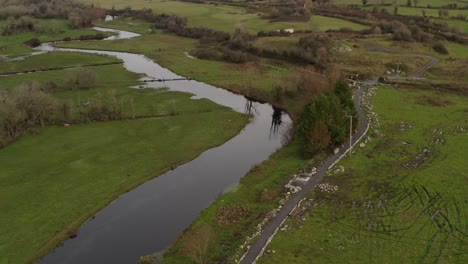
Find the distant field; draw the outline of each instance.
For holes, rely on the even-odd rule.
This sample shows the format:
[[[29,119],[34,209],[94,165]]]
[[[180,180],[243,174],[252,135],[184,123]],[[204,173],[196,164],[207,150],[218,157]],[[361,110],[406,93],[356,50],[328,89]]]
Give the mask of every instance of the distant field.
[[[70,30],[67,20],[51,19],[37,19],[38,22],[48,26],[48,27],[56,29],[58,33],[38,33],[32,32],[19,34],[8,36],[0,36],[0,55],[9,55],[13,57],[28,54],[33,51],[25,45],[24,42],[33,38],[38,38],[42,42],[51,41],[62,40],[66,37],[69,37],[73,39],[78,39],[80,35],[93,35],[97,33],[97,32],[91,29],[84,29]],[[0,20],[0,28],[3,29],[5,21]]]
[[[371,52],[367,52],[365,45],[375,41],[372,39],[367,39],[362,41],[356,40],[335,42],[334,45],[337,48],[344,45],[345,46],[351,47],[352,51],[348,52],[333,52],[331,55],[331,60],[339,67],[347,72],[360,74],[366,78],[376,77],[385,75],[386,71],[391,70],[391,65],[396,65],[396,63],[401,63],[403,70],[403,75],[408,75],[415,72],[421,67],[428,62],[428,59],[422,58],[414,55],[402,54],[394,54],[382,52],[377,53]]]
[[[400,6],[398,9],[398,14],[403,15],[408,15],[423,16],[423,10],[425,11],[426,15],[426,16],[435,17],[439,17],[439,10],[437,9],[421,8],[412,8],[404,6]],[[457,16],[458,14],[467,15],[468,15],[468,9],[459,9],[455,10],[451,9],[452,10],[447,10],[449,16]],[[389,6],[385,6],[387,7],[379,7],[379,10],[384,9],[386,9],[389,13],[393,14],[393,7]],[[373,7],[365,7],[365,9],[370,10],[374,9],[373,8]]]
[[[279,50],[280,51],[284,50],[288,50],[297,45],[299,38],[297,37],[278,37],[272,36],[274,37],[266,37],[258,38],[254,43],[255,46],[260,48],[264,47],[271,48],[275,48]]]
[[[468,21],[465,21],[453,19],[445,19],[437,18],[436,21],[444,23],[443,22],[447,23],[449,27],[455,27],[461,30],[462,32],[467,33],[468,33]]]
[[[325,178],[322,182],[338,186],[338,191],[328,193],[317,190],[310,196],[309,207],[300,209],[286,222],[287,230],[278,232],[259,263],[380,263],[465,263],[468,258],[466,248],[468,244],[467,229],[468,215],[466,206],[468,170],[465,160],[468,147],[466,115],[468,98],[430,91],[416,91],[391,88],[378,88],[376,97],[372,99],[381,125],[378,129],[384,136],[380,138],[375,136],[372,131],[368,134],[374,139],[363,148],[356,147],[352,158],[347,157],[337,165],[344,165],[344,173],[336,173]],[[276,253],[267,253],[272,249]]]
[[[30,57],[22,60],[16,61],[2,62],[0,65],[0,75],[5,73],[12,72],[28,71],[33,70],[37,71],[65,67],[80,67],[90,65],[108,64],[121,62],[117,59],[109,56],[99,56],[81,53],[61,52],[55,52],[53,53],[48,53]]]
[[[206,27],[229,32],[233,32],[237,25],[244,24],[253,34],[262,31],[268,31],[291,28],[298,30],[317,30],[324,31],[330,29],[337,29],[346,27],[357,30],[365,28],[364,26],[343,20],[339,19],[317,16],[312,16],[312,20],[306,23],[300,22],[278,22],[270,23],[268,20],[262,19],[256,13],[246,13],[245,8],[222,5],[197,4],[184,2],[172,1],[156,0],[149,2],[142,0],[138,0],[130,2],[119,0],[118,1],[102,0],[81,0],[85,3],[93,3],[108,8],[115,6],[115,8],[123,8],[130,5],[133,9],[150,8],[157,13],[168,13],[188,18],[189,26],[196,27]]]
[[[468,2],[464,1],[456,0],[418,0],[418,6],[426,7],[429,5],[434,6],[432,7],[445,6],[451,4],[457,4],[458,7],[468,6]],[[333,0],[334,3],[341,5],[347,5],[351,4],[362,5],[362,0]],[[391,5],[393,2],[393,0],[369,0],[368,5],[382,4]],[[406,0],[398,0],[399,5],[403,6],[407,5],[408,1]],[[412,4],[414,5],[414,1],[412,0]]]
[[[157,32],[158,33],[148,34],[135,39],[114,41],[112,46],[102,42],[96,42],[92,41],[72,43],[64,43],[60,46],[67,47],[73,47],[97,49],[117,50],[126,51],[144,54],[155,61],[181,75],[190,77],[197,80],[221,87],[236,91],[241,91],[246,93],[251,92],[255,95],[266,100],[271,100],[272,92],[275,82],[283,78],[295,77],[295,73],[292,69],[277,67],[270,67],[267,61],[249,65],[229,63],[220,61],[204,60],[189,58],[185,53],[190,52],[197,40],[179,37],[174,35]],[[253,90],[249,89],[249,81],[252,84]]]

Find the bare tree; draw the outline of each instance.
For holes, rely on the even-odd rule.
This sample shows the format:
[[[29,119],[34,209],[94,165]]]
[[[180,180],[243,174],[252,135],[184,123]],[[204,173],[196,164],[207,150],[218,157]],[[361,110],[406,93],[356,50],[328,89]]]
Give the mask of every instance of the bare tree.
[[[186,236],[185,243],[185,247],[184,252],[193,262],[201,264],[206,263],[206,256],[211,240],[214,239],[214,234],[212,229],[208,224],[203,224],[195,229]]]
[[[26,116],[26,120],[32,125],[40,125],[43,127],[45,126],[45,122],[52,119],[57,109],[57,102],[55,98],[51,95],[41,91],[38,84],[34,82],[30,82],[21,85],[14,89],[11,94],[11,97],[15,104],[17,109],[20,109],[25,112]]]

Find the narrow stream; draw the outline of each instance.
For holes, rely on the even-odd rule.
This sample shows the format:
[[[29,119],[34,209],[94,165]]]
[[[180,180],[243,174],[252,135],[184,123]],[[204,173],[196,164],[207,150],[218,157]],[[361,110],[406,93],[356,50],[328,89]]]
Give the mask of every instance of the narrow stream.
[[[251,122],[236,136],[221,146],[207,150],[195,159],[144,184],[121,196],[99,212],[80,227],[76,238],[66,240],[63,245],[43,258],[39,263],[137,263],[140,256],[149,254],[163,250],[176,240],[179,234],[191,224],[193,220],[221,194],[236,186],[241,178],[247,173],[252,166],[261,162],[282,146],[283,135],[291,123],[289,116],[267,104],[249,101],[244,97],[207,84],[191,80],[147,83],[147,87],[155,88],[166,87],[174,91],[188,92],[194,94],[193,99],[206,98],[221,105],[227,106],[238,112],[253,114]],[[114,56],[124,61],[124,67],[129,71],[146,75],[145,79],[174,79],[182,77],[164,68],[142,55],[120,52],[55,48],[48,44],[40,46],[41,51],[71,51]],[[126,38],[138,36],[138,34],[123,31],[111,30],[120,34],[116,38]],[[102,31],[111,31],[103,28],[96,28]]]

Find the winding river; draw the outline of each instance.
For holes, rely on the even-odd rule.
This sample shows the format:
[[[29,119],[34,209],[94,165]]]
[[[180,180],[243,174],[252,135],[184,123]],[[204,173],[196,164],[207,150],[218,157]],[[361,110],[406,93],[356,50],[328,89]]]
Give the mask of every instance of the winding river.
[[[227,106],[238,112],[253,114],[251,122],[236,136],[222,145],[208,150],[192,161],[178,167],[143,184],[115,200],[82,225],[78,231],[76,238],[66,240],[63,245],[44,257],[39,263],[137,263],[140,256],[149,254],[163,250],[176,240],[179,234],[191,224],[193,220],[221,194],[235,187],[252,166],[261,162],[282,146],[283,134],[292,123],[289,116],[268,104],[253,102],[240,95],[203,83],[191,80],[147,83],[146,87],[154,88],[167,87],[171,90],[194,94],[193,99],[206,98],[221,105]],[[177,79],[182,77],[164,68],[142,55],[120,52],[56,48],[46,43],[39,48],[42,52],[67,51],[115,56],[124,62],[124,67],[129,71],[145,75],[144,79]],[[96,28],[101,31],[112,31],[119,34],[111,39],[137,37],[135,33],[110,29]]]

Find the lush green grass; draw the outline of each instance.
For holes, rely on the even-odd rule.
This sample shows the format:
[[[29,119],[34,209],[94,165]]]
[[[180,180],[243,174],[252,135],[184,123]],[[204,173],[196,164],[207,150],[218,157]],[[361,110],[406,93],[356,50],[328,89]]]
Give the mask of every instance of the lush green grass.
[[[464,97],[427,91],[397,90],[393,88],[379,88],[373,102],[382,127],[376,128],[385,135],[373,140],[363,149],[357,147],[352,158],[347,157],[337,165],[344,165],[345,173],[337,173],[325,178],[323,182],[338,186],[338,192],[327,193],[316,190],[310,197],[316,205],[301,210],[285,223],[290,228],[279,232],[267,249],[276,251],[263,257],[259,263],[345,263],[432,263],[436,260],[440,263],[466,263],[467,230],[466,183],[468,179],[466,159],[466,151],[468,147],[466,115],[468,100]],[[406,168],[403,164],[417,161],[416,157],[424,149],[430,150],[428,159],[415,168]],[[406,122],[406,131],[400,131],[401,122]],[[444,138],[444,143],[435,144],[438,138]],[[466,131],[457,130],[457,126],[463,127]],[[373,137],[372,130],[369,135]]]
[[[114,63],[119,63],[119,60],[114,57],[106,56],[99,56],[81,53],[61,52],[51,52],[26,58],[23,60],[18,61],[2,62],[0,65],[0,74],[36,70],[34,71],[42,70],[63,68],[70,67],[81,67],[89,65],[109,64]]]
[[[368,52],[366,49],[366,44],[374,42],[374,40],[369,40],[352,40],[336,41],[333,45],[334,52],[332,53],[331,60],[340,68],[351,73],[358,73],[367,79],[372,77],[383,76],[387,71],[391,69],[387,64],[395,65],[398,63],[403,63],[407,70],[403,75],[408,75],[415,72],[429,61],[428,59],[419,57],[414,55],[388,53],[382,52]],[[339,52],[339,48],[345,46],[351,47],[353,51],[347,52]]]
[[[461,32],[468,33],[468,21],[464,21],[455,19],[445,19],[437,18],[436,21],[438,22],[447,23],[449,27],[456,28],[460,30]]]
[[[203,151],[220,144],[237,134],[247,121],[247,116],[239,114],[205,99],[191,101],[190,94],[157,89],[132,89],[127,86],[138,85],[138,75],[125,71],[121,64],[87,67],[96,72],[97,82],[90,88],[73,91],[66,85],[66,79],[73,74],[74,69],[58,70],[0,77],[0,89],[10,89],[26,81],[34,80],[40,83],[53,80],[58,86],[53,95],[60,99],[84,102],[97,97],[106,97],[112,90],[123,109],[125,117],[148,117],[129,120],[87,124],[68,127],[49,127],[31,130],[32,134],[0,150],[1,169],[0,176],[0,263],[23,263],[26,259],[34,260],[52,249],[76,230],[82,222],[119,195],[175,166],[193,159]],[[12,67],[20,69],[29,63],[31,68],[40,66],[40,61],[58,66],[113,59],[99,56],[69,53],[51,53],[8,64]]]
[[[127,40],[118,40],[113,42],[113,45],[108,45],[103,42],[86,41],[77,43],[64,43],[59,46],[66,47],[73,47],[93,49],[103,49],[125,51],[144,54],[158,63],[181,75],[185,76],[220,87],[226,88],[234,91],[249,94],[263,100],[273,101],[273,87],[280,80],[294,77],[295,73],[292,69],[274,66],[270,60],[261,60],[257,63],[243,64],[235,64],[218,61],[194,59],[186,56],[185,52],[190,52],[197,41],[192,39],[184,38],[169,34],[164,34],[158,32]],[[249,88],[249,81],[254,89]]]
[[[140,20],[132,18],[121,18],[110,21],[96,21],[95,24],[97,26],[102,26],[102,27],[118,29],[137,33],[144,34],[149,32],[147,31],[151,28],[151,24],[145,21]]]
[[[182,164],[194,158],[206,149],[220,144],[237,133],[247,120],[242,116],[226,109],[220,109],[210,101],[198,102],[212,107],[213,112],[186,114],[161,118],[152,118],[72,126],[68,128],[58,127],[51,127],[41,130],[39,135],[26,137],[18,142],[0,150],[0,160],[2,160],[2,169],[0,173],[0,228],[4,245],[1,249],[2,262],[13,263],[23,262],[27,257],[35,256],[40,248],[39,254],[51,249],[70,234],[84,221],[98,210],[124,192],[143,182],[159,175],[173,166]],[[186,95],[183,101],[190,101]]]
[[[66,86],[65,80],[71,75],[74,70],[72,69],[17,75],[6,77],[0,77],[0,89],[14,87],[28,80],[34,80],[40,83],[51,81],[55,82],[58,86],[54,94],[57,98],[67,100],[73,100],[76,104],[79,98],[81,102],[89,101],[97,97],[106,97],[110,92],[114,92],[117,99],[122,106],[125,117],[140,116],[159,116],[170,115],[174,110],[179,114],[185,114],[210,111],[214,109],[224,109],[224,107],[216,105],[199,104],[199,101],[208,101],[206,100],[187,100],[189,95],[182,93],[168,91],[164,89],[132,89],[127,87],[139,84],[136,80],[137,75],[124,70],[122,65],[112,65],[89,67],[96,73],[97,83],[90,88],[80,90],[79,94]]]
[[[0,159],[2,163],[0,195],[1,221],[0,262],[18,263],[37,258],[51,249],[71,234],[86,219],[120,194],[153,177],[157,176],[171,167],[188,161],[206,149],[220,144],[237,133],[247,120],[245,116],[240,115],[206,100],[190,100],[188,94],[148,89],[130,89],[126,86],[137,84],[136,75],[123,70],[121,65],[91,67],[96,72],[98,80],[93,87],[76,92],[69,89],[64,81],[74,70],[61,70],[4,77],[0,77],[0,88],[9,89],[25,81],[34,80],[39,82],[54,81],[59,87],[53,94],[59,98],[85,101],[97,96],[104,96],[113,89],[127,116],[165,116],[157,118],[149,118],[83,125],[73,125],[69,128],[51,127],[35,130],[39,135],[30,135],[0,150]],[[111,58],[91,55],[70,53],[51,53],[27,58],[23,61],[11,62],[2,64],[3,72],[17,70],[36,70],[54,67],[81,66],[87,62],[100,63],[116,61]],[[66,36],[75,36],[92,33],[88,31],[75,31],[69,34],[47,35],[42,36],[32,33],[21,34],[1,39],[4,53],[17,55],[30,52],[21,42],[36,36],[43,41],[60,39]],[[188,58],[182,53],[192,46],[193,40],[179,38],[173,39],[162,40],[156,51],[168,50],[164,58],[171,62],[170,57],[174,54],[177,63]],[[120,23],[119,27],[143,33],[147,25],[142,24],[130,29],[131,24]],[[139,52],[143,49],[149,50],[147,41],[130,51]],[[175,110],[178,115],[169,116]]]
[[[375,43],[379,45],[402,51],[424,54],[439,58],[440,62],[432,67],[429,71],[425,73],[425,77],[433,81],[441,81],[461,84],[465,86],[468,76],[468,72],[466,65],[468,58],[468,46],[446,41],[442,42],[444,46],[448,49],[449,53],[448,55],[443,55],[438,53],[433,50],[431,45],[413,42],[395,42],[380,38],[375,38],[367,41]],[[405,63],[409,60],[400,60]]]
[[[401,15],[408,15],[423,16],[423,10],[425,10],[425,12],[426,16],[433,17],[439,17],[439,10],[437,9],[421,8],[408,7],[404,6],[400,6],[398,9],[398,14]],[[456,16],[459,14],[466,15],[468,14],[468,10],[462,9],[450,9],[452,10],[447,10],[449,16]],[[384,7],[379,7],[379,10],[384,9],[386,9],[388,13],[393,14],[394,11],[392,6],[386,6]],[[370,10],[374,9],[373,8],[373,7],[365,7],[365,9]]]
[[[188,19],[188,25],[194,27],[206,27],[228,32],[233,32],[238,25],[242,24],[248,28],[251,33],[256,33],[260,31],[269,31],[292,28],[296,30],[317,30],[324,31],[330,29],[338,29],[344,27],[359,30],[366,27],[344,20],[319,16],[313,16],[309,22],[276,22],[270,23],[269,20],[261,19],[257,13],[247,13],[244,8],[240,7],[221,5],[197,4],[184,2],[155,0],[150,2],[142,0],[132,1],[131,3],[123,0],[114,1],[106,0],[83,0],[84,3],[91,3],[98,4],[103,7],[110,8],[113,6],[116,8],[123,8],[129,5],[134,9],[151,8],[156,13],[163,13],[174,14]]]
[[[93,35],[97,33],[96,31],[89,29],[84,29],[70,30],[67,20],[49,19],[38,19],[37,21],[42,24],[46,25],[57,30],[57,33],[42,33],[30,32],[7,36],[0,36],[0,55],[8,55],[14,57],[31,53],[33,51],[23,43],[33,38],[38,38],[42,42],[62,40],[66,37],[69,37],[73,39],[78,39],[80,35]],[[0,28],[3,28],[4,22],[0,20]]]
[[[259,48],[274,48],[278,50],[279,51],[289,50],[297,45],[299,38],[297,37],[287,37],[274,36],[270,37],[266,37],[258,38],[254,43],[255,46]]]
[[[283,187],[289,180],[289,176],[293,173],[309,164],[311,161],[301,159],[298,155],[298,146],[294,144],[281,149],[266,161],[252,168],[250,172],[242,178],[239,185],[231,191],[222,195],[196,219],[189,230],[185,232],[175,245],[165,252],[164,257],[164,263],[194,263],[186,254],[185,249],[187,246],[187,239],[201,226],[209,226],[215,234],[210,241],[207,256],[209,263],[234,263],[234,259],[239,259],[243,251],[240,247],[244,242],[246,237],[252,235],[255,231],[255,226],[262,220],[266,213],[276,207],[278,202],[282,198],[281,194]],[[231,223],[223,223],[216,220],[222,209],[229,211],[230,208],[241,207],[248,207],[248,214],[235,221],[236,213],[231,219]],[[268,190],[274,192],[270,199],[262,200],[261,195],[264,190]]]

